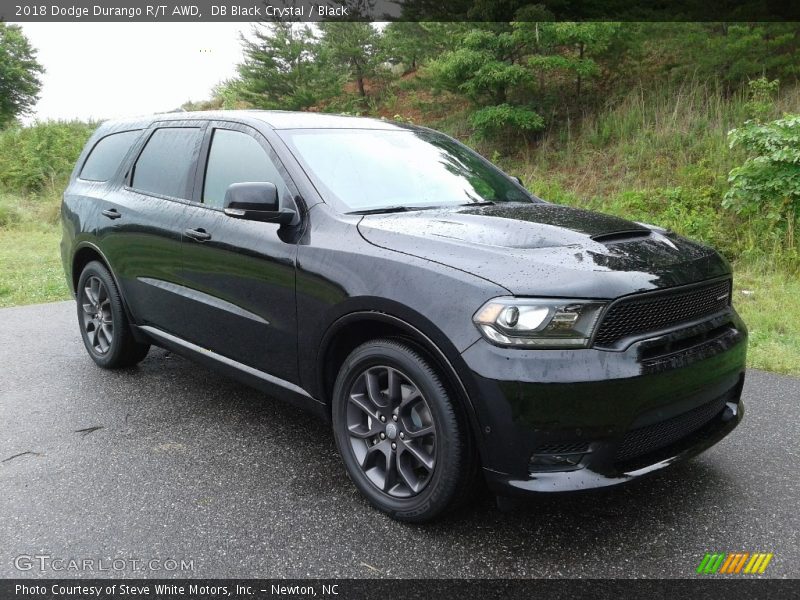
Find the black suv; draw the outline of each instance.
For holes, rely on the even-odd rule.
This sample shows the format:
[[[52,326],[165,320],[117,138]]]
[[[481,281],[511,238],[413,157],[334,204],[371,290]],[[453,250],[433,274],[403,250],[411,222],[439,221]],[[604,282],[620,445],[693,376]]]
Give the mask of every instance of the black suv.
[[[731,304],[732,285],[730,265],[713,250],[656,227],[544,202],[467,147],[433,130],[377,120],[306,113],[235,111],[164,115],[102,124],[83,151],[64,195],[62,257],[70,288],[76,294],[79,326],[88,353],[101,368],[125,367],[142,360],[153,343],[211,366],[329,419],[348,475],[373,505],[401,520],[424,521],[469,497],[469,489],[483,478],[497,495],[592,488],[624,482],[705,450],[730,432],[741,419],[747,333]]]

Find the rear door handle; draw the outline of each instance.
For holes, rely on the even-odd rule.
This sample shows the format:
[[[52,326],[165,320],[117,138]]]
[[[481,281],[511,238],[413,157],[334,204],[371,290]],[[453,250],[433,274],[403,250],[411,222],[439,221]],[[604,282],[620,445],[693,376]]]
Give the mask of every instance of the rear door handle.
[[[185,235],[197,241],[202,242],[209,240],[213,237],[202,228],[195,229],[185,229]]]
[[[116,219],[120,218],[122,216],[116,209],[112,208],[110,209],[106,209],[102,211],[102,214],[107,217],[113,220]]]

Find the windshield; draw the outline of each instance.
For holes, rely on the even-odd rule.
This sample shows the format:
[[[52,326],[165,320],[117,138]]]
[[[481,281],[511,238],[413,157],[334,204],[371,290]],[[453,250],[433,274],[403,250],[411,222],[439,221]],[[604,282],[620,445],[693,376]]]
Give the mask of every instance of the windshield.
[[[477,154],[446,136],[432,132],[412,130],[305,129],[279,131],[280,135],[293,151],[322,195],[343,212],[375,211],[463,205],[476,203],[531,202],[536,200],[525,189]]]

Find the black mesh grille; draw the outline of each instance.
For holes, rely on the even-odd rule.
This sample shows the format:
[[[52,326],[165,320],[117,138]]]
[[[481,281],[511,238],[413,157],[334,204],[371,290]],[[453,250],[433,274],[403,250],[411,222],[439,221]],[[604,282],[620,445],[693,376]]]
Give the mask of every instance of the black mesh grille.
[[[616,451],[616,461],[620,462],[636,458],[672,444],[700,429],[722,411],[725,405],[725,395],[687,412],[661,422],[632,430],[625,434]]]
[[[727,280],[705,286],[683,291],[668,290],[625,298],[613,304],[604,316],[594,340],[595,346],[611,346],[624,337],[659,330],[719,312],[730,306],[731,280]]]
[[[549,454],[556,455],[580,453],[585,453],[589,451],[589,442],[563,442],[561,443],[553,443],[541,445],[535,449],[534,454]]]

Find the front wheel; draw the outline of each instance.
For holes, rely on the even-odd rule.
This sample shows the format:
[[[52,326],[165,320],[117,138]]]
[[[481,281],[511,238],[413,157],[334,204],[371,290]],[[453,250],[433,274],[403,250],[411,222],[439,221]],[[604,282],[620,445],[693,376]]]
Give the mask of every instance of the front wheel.
[[[436,372],[422,356],[408,345],[392,340],[374,340],[359,346],[346,359],[336,380],[333,397],[333,422],[335,439],[349,476],[364,496],[375,506],[398,520],[417,522],[430,520],[452,505],[455,499],[466,496],[474,478],[475,463],[466,420],[455,405]]]
[[[149,345],[138,343],[133,337],[120,294],[108,269],[99,261],[92,261],[86,265],[80,276],[76,292],[78,320],[83,341],[89,355],[101,367],[111,369],[131,366],[141,361],[148,353]]]

